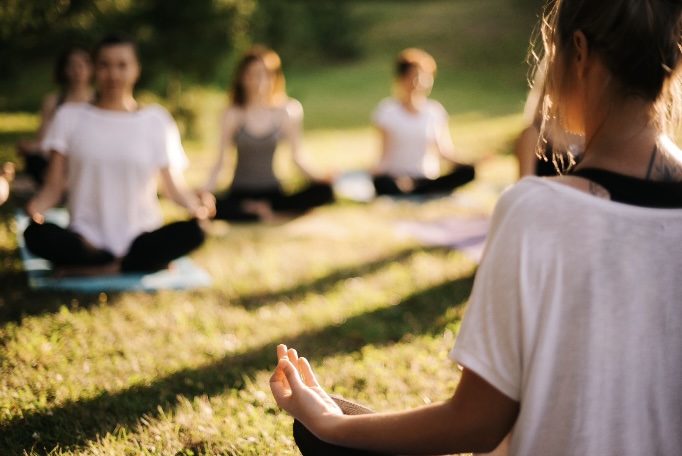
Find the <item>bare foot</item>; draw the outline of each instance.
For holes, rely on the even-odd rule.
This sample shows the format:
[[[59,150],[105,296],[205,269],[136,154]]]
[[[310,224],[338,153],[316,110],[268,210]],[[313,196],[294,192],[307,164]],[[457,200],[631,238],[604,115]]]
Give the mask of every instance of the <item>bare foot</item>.
[[[7,200],[9,197],[10,192],[10,188],[8,180],[3,176],[0,176],[0,205],[4,204]]]
[[[113,261],[113,262],[101,265],[83,266],[61,266],[54,269],[53,276],[59,278],[63,277],[84,276],[89,277],[93,276],[110,275],[116,274],[120,272],[120,261]]]
[[[15,172],[13,163],[9,162],[5,162],[0,169],[0,205],[7,201],[9,197],[10,191],[10,183],[14,178]]]
[[[400,190],[406,193],[408,193],[415,189],[415,183],[413,179],[409,177],[405,176],[401,176],[396,178],[396,184]]]
[[[267,201],[261,200],[253,200],[249,199],[243,201],[242,206],[243,210],[247,212],[258,216],[261,221],[269,222],[275,219],[275,214],[272,209],[270,205]]]

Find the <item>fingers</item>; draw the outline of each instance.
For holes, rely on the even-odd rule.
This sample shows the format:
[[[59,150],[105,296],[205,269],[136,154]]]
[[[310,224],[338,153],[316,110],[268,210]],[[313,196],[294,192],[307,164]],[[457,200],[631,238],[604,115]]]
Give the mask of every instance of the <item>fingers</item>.
[[[286,356],[287,350],[288,350],[286,345],[282,344],[279,344],[276,348],[277,358],[278,360],[285,356]]]
[[[298,368],[302,375],[304,381],[307,386],[312,387],[320,387],[318,382],[307,359],[302,357],[298,359]]]
[[[291,388],[292,392],[295,390],[299,390],[306,387],[305,386],[297,368],[288,358],[284,357],[279,360],[278,364],[277,369],[282,371]]]
[[[288,349],[288,350],[286,355],[291,362],[294,366],[298,366],[298,355],[296,350],[292,348]]]

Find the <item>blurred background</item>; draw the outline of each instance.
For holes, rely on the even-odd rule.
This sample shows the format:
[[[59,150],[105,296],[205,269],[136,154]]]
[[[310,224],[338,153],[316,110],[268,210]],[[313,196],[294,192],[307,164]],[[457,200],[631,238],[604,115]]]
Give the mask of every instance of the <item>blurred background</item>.
[[[236,58],[251,43],[261,43],[272,47],[282,56],[291,96],[300,99],[307,111],[307,128],[343,128],[365,125],[372,108],[379,98],[389,93],[393,57],[400,49],[410,46],[422,47],[433,54],[439,64],[439,72],[433,95],[453,114],[476,111],[495,115],[519,110],[526,90],[527,67],[525,60],[530,36],[541,8],[541,0],[352,1],[348,0],[196,0],[190,1],[139,0],[0,0],[0,111],[36,111],[44,94],[52,89],[51,70],[56,55],[71,43],[91,44],[108,31],[121,30],[139,39],[143,71],[139,91],[163,100],[191,135],[199,133],[198,117],[210,97],[197,88],[221,98],[230,79]]]

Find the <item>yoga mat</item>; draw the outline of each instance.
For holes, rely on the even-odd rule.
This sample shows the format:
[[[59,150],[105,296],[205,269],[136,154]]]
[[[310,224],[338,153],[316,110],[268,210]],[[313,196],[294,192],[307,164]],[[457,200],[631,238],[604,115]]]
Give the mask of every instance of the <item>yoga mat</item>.
[[[341,173],[336,177],[332,183],[332,187],[336,197],[357,202],[368,202],[375,198],[375,191],[372,178],[369,172],[361,170],[354,170]]]
[[[163,289],[172,289],[176,290],[196,288],[211,285],[211,279],[207,272],[198,266],[188,257],[182,257],[172,262],[170,268],[152,273],[124,273],[109,275],[82,277],[72,277],[56,278],[52,276],[52,266],[50,262],[34,255],[26,248],[23,233],[30,221],[27,215],[20,209],[15,214],[17,226],[17,244],[24,269],[27,274],[29,288],[40,290],[63,290],[83,292],[122,291],[151,291]],[[54,208],[44,212],[45,220],[63,226],[67,226],[69,219],[68,212],[61,208]]]
[[[368,171],[362,170],[353,170],[341,173],[333,179],[332,186],[335,196],[340,199],[344,199],[356,202],[366,203],[371,201],[377,197],[372,176]],[[380,196],[386,199],[398,201],[410,201],[419,203],[450,196],[453,192],[439,192],[441,193],[421,194],[387,195]]]
[[[414,238],[424,245],[448,247],[462,251],[478,264],[482,255],[489,226],[489,217],[472,217],[450,216],[445,218],[429,221],[400,220],[395,223],[395,230],[400,235],[409,236]]]

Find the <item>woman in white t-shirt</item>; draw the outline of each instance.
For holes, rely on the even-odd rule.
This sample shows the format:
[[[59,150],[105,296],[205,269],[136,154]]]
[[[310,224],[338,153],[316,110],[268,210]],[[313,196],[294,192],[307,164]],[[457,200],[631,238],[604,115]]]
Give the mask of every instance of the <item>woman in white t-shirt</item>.
[[[428,98],[433,85],[436,69],[436,63],[432,56],[420,49],[408,48],[399,53],[395,66],[395,95],[380,102],[372,114],[372,123],[380,131],[381,145],[381,155],[379,161],[372,171],[374,183],[377,195],[386,195],[446,193],[473,180],[475,175],[473,166],[456,162],[448,124],[448,115],[445,109],[438,101]],[[441,176],[440,166],[441,156],[451,162],[453,170]]]
[[[544,116],[586,139],[581,163],[568,175],[551,178],[527,177],[502,195],[494,214],[486,248],[450,359],[463,366],[460,382],[450,399],[404,412],[350,416],[319,386],[307,361],[282,344],[277,349],[278,363],[270,385],[278,404],[296,418],[295,437],[303,454],[438,454],[493,450],[508,434],[510,455],[682,455],[682,156],[682,152],[668,137],[679,124],[682,88],[682,2],[666,0],[559,0],[549,3],[541,27],[548,68]]]
[[[123,271],[151,271],[165,268],[170,261],[191,251],[203,243],[204,235],[198,220],[208,217],[212,211],[210,203],[205,204],[187,190],[182,177],[182,169],[187,163],[176,124],[168,112],[159,105],[139,106],[133,96],[133,89],[139,75],[139,66],[134,42],[122,35],[109,35],[98,44],[93,53],[97,96],[91,104],[66,104],[59,108],[43,141],[43,148],[51,153],[45,186],[26,206],[26,212],[34,221],[24,232],[27,247],[34,253],[51,261],[60,274],[90,275]],[[157,196],[157,176],[171,199],[188,210],[193,219],[162,226],[162,218]],[[42,213],[59,202],[67,189],[70,226],[66,229],[44,221]]]

